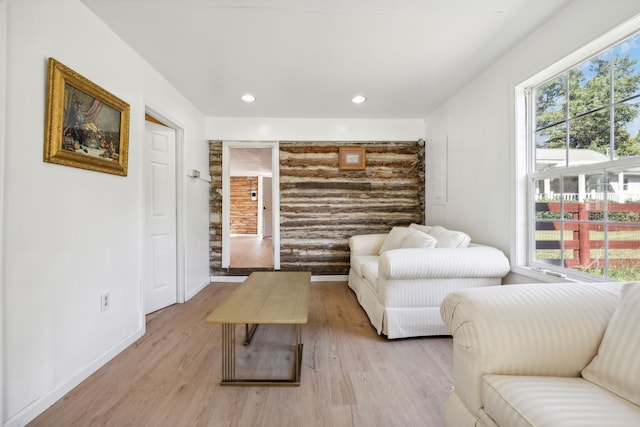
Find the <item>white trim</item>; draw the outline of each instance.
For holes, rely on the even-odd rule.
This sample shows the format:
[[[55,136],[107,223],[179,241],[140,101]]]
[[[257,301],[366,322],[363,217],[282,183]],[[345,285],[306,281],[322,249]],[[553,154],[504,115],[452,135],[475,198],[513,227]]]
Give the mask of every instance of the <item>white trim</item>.
[[[237,283],[243,282],[248,276],[211,276],[210,278],[210,282],[213,283],[226,283],[230,282]]]
[[[248,276],[210,276],[210,283],[239,283],[244,281]],[[348,275],[321,275],[319,276],[311,276],[311,282],[326,282],[341,281],[348,282]]]
[[[274,142],[272,146],[272,233],[273,255],[273,262],[274,270],[280,270],[280,191],[279,187],[280,183],[279,166],[280,166],[279,151],[279,142]]]
[[[222,189],[222,228],[221,251],[221,268],[226,269],[230,267],[230,222],[230,164],[230,154],[228,145],[223,142],[222,145]]]
[[[342,281],[347,282],[348,280],[348,275],[322,275],[320,276],[312,276],[311,279],[312,282],[323,282]]]
[[[264,141],[222,141],[222,246],[221,267],[227,270],[230,266],[230,153],[230,148],[272,148],[272,163],[271,167],[272,171],[272,223],[273,265],[275,270],[280,270],[280,204],[279,181],[279,142],[275,141],[268,142]]]
[[[264,236],[264,226],[263,222],[264,212],[263,206],[264,208],[263,193],[264,192],[263,185],[263,181],[264,175],[258,175],[257,178],[258,182],[257,187],[257,231],[256,235],[262,239]]]
[[[533,119],[533,100],[527,96],[530,89],[574,67],[631,37],[640,30],[640,15],[637,15],[602,36],[580,48],[564,58],[532,76],[514,87],[513,128],[514,141],[512,179],[513,187],[512,208],[512,228],[514,236],[511,243],[510,260],[513,272],[538,280],[546,281],[579,280],[600,281],[599,277],[583,274],[578,272],[567,274],[567,269],[561,269],[561,273],[567,275],[559,279],[552,266],[544,266],[552,268],[543,271],[536,269],[536,265],[528,265],[535,247],[533,229],[528,223],[528,212],[532,210],[531,184],[527,179],[528,170],[534,170],[533,146],[534,142],[528,131],[528,125]],[[592,165],[571,167],[571,172],[578,172],[583,169],[594,169]],[[619,160],[615,164],[620,166],[627,161]]]

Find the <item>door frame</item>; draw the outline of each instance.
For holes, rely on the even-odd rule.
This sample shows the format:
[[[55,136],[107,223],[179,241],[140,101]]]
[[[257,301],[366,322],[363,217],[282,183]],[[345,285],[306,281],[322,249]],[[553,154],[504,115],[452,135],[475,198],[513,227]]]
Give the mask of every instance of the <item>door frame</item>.
[[[176,285],[177,289],[176,300],[177,303],[184,303],[186,294],[185,257],[184,237],[186,224],[185,212],[186,200],[184,165],[184,128],[171,119],[146,104],[145,109],[145,113],[161,122],[169,128],[173,129],[175,133],[175,177],[176,199]],[[144,298],[141,298],[142,311],[144,314]],[[142,253],[142,261],[145,259],[146,253]],[[144,192],[149,191],[145,183]],[[143,296],[145,289],[141,289]],[[147,248],[143,245],[144,251]]]
[[[272,253],[274,270],[280,270],[280,207],[279,184],[279,141],[222,141],[222,263],[221,267],[229,270],[231,253],[230,244],[230,148],[271,148],[272,196],[272,240],[273,248]]]

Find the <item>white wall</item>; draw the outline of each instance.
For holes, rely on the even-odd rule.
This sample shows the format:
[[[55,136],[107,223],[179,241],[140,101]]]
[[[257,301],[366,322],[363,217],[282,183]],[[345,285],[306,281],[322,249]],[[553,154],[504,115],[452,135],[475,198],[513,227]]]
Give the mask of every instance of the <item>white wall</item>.
[[[6,158],[5,152],[6,140],[6,89],[7,45],[6,41],[7,27],[7,10],[5,1],[0,1],[0,368],[0,425],[3,425],[4,403],[4,387],[1,385],[5,383],[4,374],[4,317],[4,270],[4,246],[1,242],[4,242],[4,206],[4,189],[6,180],[3,171],[5,170]]]
[[[514,210],[515,187],[514,182],[515,165],[514,146],[514,110],[515,86],[527,78],[547,67],[640,12],[640,3],[636,0],[622,0],[611,2],[585,0],[572,3],[525,39],[488,69],[427,117],[425,134],[427,143],[442,149],[448,139],[448,199],[446,203],[436,204],[430,194],[427,200],[427,222],[464,230],[476,241],[496,246],[506,252],[510,252],[515,229]],[[436,177],[427,176],[427,184]],[[428,166],[427,171],[431,172],[435,169]]]
[[[143,180],[141,174],[141,146],[144,141],[144,112],[147,105],[165,114],[184,129],[183,169],[208,169],[208,145],[204,138],[204,117],[172,87],[77,0],[6,0],[7,85],[4,138],[5,142],[0,192],[2,215],[3,294],[2,321],[4,325],[3,367],[4,423],[22,426],[145,332],[141,293],[143,209]],[[123,177],[56,165],[43,162],[44,127],[47,60],[53,57],[130,104],[129,175]],[[188,295],[207,282],[208,270],[208,210],[208,191],[206,183],[184,181],[185,214],[191,219],[185,223],[185,271]],[[103,290],[111,293],[111,309],[100,313],[99,295]]]
[[[214,140],[259,141],[414,141],[424,137],[424,121],[419,119],[312,119],[245,118],[231,118],[207,117],[205,133],[207,139]]]

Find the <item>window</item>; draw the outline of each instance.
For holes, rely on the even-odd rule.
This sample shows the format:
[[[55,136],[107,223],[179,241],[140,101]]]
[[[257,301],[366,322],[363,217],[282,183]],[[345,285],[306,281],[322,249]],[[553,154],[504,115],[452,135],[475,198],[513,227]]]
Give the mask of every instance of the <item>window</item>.
[[[552,274],[619,280],[640,280],[640,32],[559,74],[525,88],[524,93],[529,113],[526,122],[529,159],[527,166],[527,266]]]

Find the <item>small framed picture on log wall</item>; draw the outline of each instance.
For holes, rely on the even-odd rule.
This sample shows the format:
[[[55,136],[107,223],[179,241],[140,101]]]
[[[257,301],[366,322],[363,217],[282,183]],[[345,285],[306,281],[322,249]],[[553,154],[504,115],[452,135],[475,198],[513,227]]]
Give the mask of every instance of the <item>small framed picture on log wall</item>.
[[[339,168],[342,170],[364,170],[366,167],[366,161],[365,150],[364,148],[348,147],[339,147]]]

